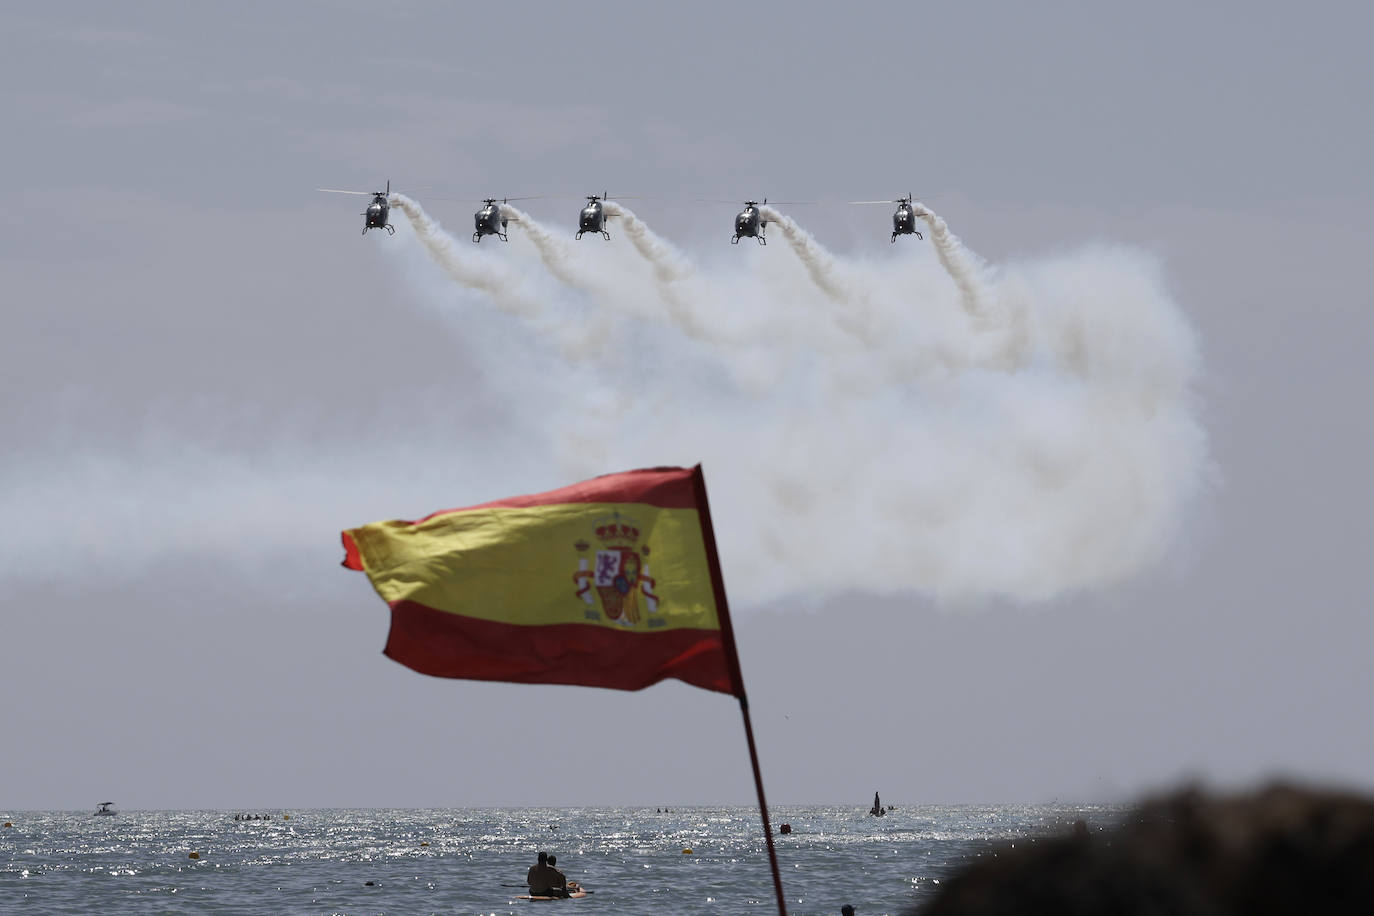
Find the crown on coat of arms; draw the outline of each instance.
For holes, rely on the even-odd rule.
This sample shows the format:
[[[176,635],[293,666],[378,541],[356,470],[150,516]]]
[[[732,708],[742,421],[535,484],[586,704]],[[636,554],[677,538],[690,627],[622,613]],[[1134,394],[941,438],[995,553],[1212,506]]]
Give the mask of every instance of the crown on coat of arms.
[[[616,511],[595,520],[591,528],[599,547],[635,547],[640,539],[641,532],[635,520]],[[584,538],[580,538],[573,546],[580,552],[584,552],[589,546]]]
[[[605,524],[601,524],[596,527],[595,534],[598,540],[605,544],[632,545],[638,541],[640,533],[638,528],[632,525],[616,522],[610,522]]]

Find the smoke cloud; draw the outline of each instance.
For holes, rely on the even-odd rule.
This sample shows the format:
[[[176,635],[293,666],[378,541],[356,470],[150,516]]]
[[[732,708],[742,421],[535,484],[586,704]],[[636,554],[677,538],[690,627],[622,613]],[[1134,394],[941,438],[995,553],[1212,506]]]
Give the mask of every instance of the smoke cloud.
[[[781,262],[767,248],[694,266],[623,206],[613,208],[633,246],[597,246],[592,309],[617,318],[597,326],[598,345],[531,366],[548,388],[541,402],[510,405],[544,431],[549,484],[637,466],[701,461],[706,467],[730,588],[746,600],[849,591],[920,591],[955,603],[997,597],[1036,602],[1078,590],[1110,587],[1160,560],[1175,537],[1206,463],[1206,438],[1195,414],[1192,387],[1200,365],[1195,335],[1167,293],[1155,258],[1134,249],[1102,246],[990,268],[963,246],[941,217],[921,206],[917,214],[930,226],[932,246],[904,245],[882,260],[844,259],[831,254],[789,217],[767,208],[801,261]],[[565,288],[546,297],[545,309],[570,325],[587,321],[586,304]],[[522,370],[504,354],[484,369],[495,379]]]
[[[680,251],[620,204],[610,208],[625,235],[581,247],[523,215],[509,244],[480,246],[452,237],[413,200],[391,195],[407,219],[381,243],[399,294],[383,305],[409,335],[405,305],[425,306],[451,328],[453,362],[429,379],[451,379],[452,389],[414,388],[403,367],[371,378],[378,408],[368,430],[330,429],[328,416],[301,418],[300,430],[258,431],[250,409],[234,423],[255,433],[228,452],[164,432],[113,458],[63,446],[60,461],[35,458],[0,491],[0,509],[11,518],[92,519],[87,528],[31,525],[0,561],[3,576],[66,576],[70,546],[84,543],[83,568],[121,573],[207,544],[207,526],[246,563],[279,563],[282,551],[309,550],[311,563],[333,562],[333,531],[374,518],[409,517],[633,467],[704,464],[727,584],[736,602],[917,591],[954,604],[997,598],[1034,602],[1118,583],[1159,562],[1175,541],[1207,463],[1207,443],[1196,413],[1197,342],[1152,256],[1113,245],[989,265],[963,246],[937,214],[923,210],[932,242],[895,245],[872,258],[833,255],[792,221],[772,216],[798,257],[774,247],[714,245]],[[136,543],[110,540],[109,531],[144,531]]]

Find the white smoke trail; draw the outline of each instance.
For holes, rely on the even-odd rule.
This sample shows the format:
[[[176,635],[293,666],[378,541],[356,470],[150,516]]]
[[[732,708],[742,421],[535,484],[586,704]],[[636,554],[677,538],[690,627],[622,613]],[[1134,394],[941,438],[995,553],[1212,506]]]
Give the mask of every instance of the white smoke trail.
[[[606,317],[579,317],[562,308],[556,299],[551,307],[531,293],[525,278],[506,262],[484,252],[474,252],[469,244],[452,236],[414,200],[393,191],[392,197],[409,218],[416,235],[432,258],[454,280],[464,286],[487,294],[503,311],[517,316],[542,336],[551,339],[564,359],[575,362],[596,358],[612,338]],[[524,224],[546,264],[559,263],[557,241],[541,226],[531,220]],[[557,279],[569,284],[576,277],[570,270],[563,270]]]
[[[391,199],[407,216],[415,233],[435,262],[439,264],[452,279],[464,286],[485,292],[505,311],[526,317],[532,317],[540,314],[541,308],[536,301],[524,294],[519,275],[504,263],[487,257],[464,254],[460,243],[452,236],[415,201],[403,194],[392,192]]]
[[[652,266],[656,278],[663,284],[673,284],[693,276],[694,269],[682,254],[668,242],[657,235],[632,211],[615,201],[606,200],[603,206],[607,215],[617,217],[637,250]]]
[[[791,246],[801,259],[813,281],[828,295],[837,302],[849,304],[853,297],[853,289],[841,279],[838,265],[835,258],[812,236],[789,217],[772,207],[765,204],[759,208],[762,218],[778,225]]]
[[[654,275],[662,283],[676,283],[693,275],[692,267],[682,253],[651,230],[647,224],[637,216],[634,211],[616,201],[605,201],[606,215],[617,217],[636,250],[654,269]]]
[[[874,306],[875,290],[852,271],[846,271],[837,258],[794,220],[767,204],[760,207],[761,218],[778,225],[792,249],[799,256],[813,283],[835,303],[845,307],[840,310],[826,309],[826,319],[867,347],[877,344],[882,331]],[[951,361],[946,355],[930,352],[929,357],[939,364],[946,365]]]
[[[694,339],[725,343],[732,341],[716,327],[706,321],[693,309],[691,293],[682,285],[694,278],[695,271],[692,266],[676,248],[653,232],[634,212],[615,201],[605,200],[604,207],[606,214],[617,218],[637,251],[651,266],[659,291],[669,309],[669,318],[674,325]]]
[[[1023,365],[1029,343],[1028,315],[990,293],[988,272],[985,263],[952,233],[944,219],[917,200],[913,205],[913,213],[928,224],[932,243],[941,264],[960,292],[960,305],[974,322],[973,327],[982,334],[968,352],[971,364],[1011,370]]]
[[[592,287],[589,278],[574,269],[571,264],[571,248],[566,241],[555,236],[530,215],[507,203],[502,203],[502,215],[513,221],[532,241],[549,271],[562,282],[573,288],[586,291]]]
[[[949,229],[946,221],[917,200],[912,206],[914,214],[926,222],[930,228],[931,239],[941,263],[960,290],[962,305],[968,313],[976,318],[985,317],[987,295],[980,278],[984,265],[978,257],[967,249]]]

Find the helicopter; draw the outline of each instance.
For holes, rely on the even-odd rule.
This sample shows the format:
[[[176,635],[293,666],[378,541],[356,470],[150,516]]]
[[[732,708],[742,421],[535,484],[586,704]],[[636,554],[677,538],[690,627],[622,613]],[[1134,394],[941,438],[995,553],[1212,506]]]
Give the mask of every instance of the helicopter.
[[[604,228],[606,217],[604,210],[603,201],[608,198],[608,193],[603,191],[603,195],[590,195],[586,197],[588,203],[579,213],[579,230],[574,237],[579,240],[585,232],[599,232],[606,240],[610,240],[611,236]]]
[[[518,221],[518,217],[508,215],[504,205],[512,201],[539,199],[536,197],[502,198],[499,202],[493,198],[483,199],[484,206],[474,214],[475,229],[472,240],[478,243],[483,236],[494,235],[503,241],[509,241],[505,231],[509,221]]]
[[[760,245],[767,245],[764,233],[767,223],[762,217],[759,202],[750,200],[744,203],[744,209],[736,216],[734,226],[734,235],[731,240],[731,244],[738,244],[741,237],[755,237]],[[766,197],[761,204],[767,205]]]
[[[484,206],[474,214],[475,230],[472,237],[473,242],[480,242],[481,237],[488,235],[494,235],[503,241],[508,241],[508,236],[505,231],[509,218],[502,215],[501,208],[496,199],[483,199]],[[501,203],[507,202],[503,199]]]
[[[532,197],[517,197],[515,198],[502,198],[499,203],[495,198],[482,199],[484,206],[474,214],[475,231],[472,238],[473,242],[479,242],[483,236],[494,235],[503,241],[509,241],[505,231],[509,221],[518,221],[518,217],[508,215],[503,206],[511,201],[533,199]]]
[[[850,203],[857,204],[874,204],[897,203],[897,209],[893,215],[893,231],[890,240],[893,244],[899,235],[914,234],[919,240],[924,238],[921,232],[915,228],[916,217],[913,204],[913,195],[909,194],[905,197],[890,201],[856,201]]]
[[[395,228],[387,221],[390,207],[389,201],[390,183],[388,179],[385,191],[377,191],[371,192],[372,200],[361,215],[365,216],[365,223],[362,231],[364,235],[371,228],[385,228],[389,234],[395,235]],[[316,189],[323,192],[340,193],[368,196],[368,192],[334,189]]]

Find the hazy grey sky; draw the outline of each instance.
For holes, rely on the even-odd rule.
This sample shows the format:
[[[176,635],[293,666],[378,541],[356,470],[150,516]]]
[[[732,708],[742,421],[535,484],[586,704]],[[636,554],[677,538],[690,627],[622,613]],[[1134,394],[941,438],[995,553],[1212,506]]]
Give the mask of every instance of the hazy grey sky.
[[[339,568],[341,528],[538,490],[637,465],[705,463],[770,802],[863,804],[875,788],[893,803],[1120,799],[1188,776],[1231,785],[1285,774],[1374,788],[1374,740],[1361,709],[1370,692],[1372,509],[1370,228],[1369,14],[1353,5],[725,4],[235,4],[38,5],[6,14],[0,53],[7,201],[0,215],[3,615],[0,619],[0,807],[83,808],[110,797],[126,808],[745,803],[754,796],[735,702],[672,682],[637,693],[431,680],[382,658],[388,612],[360,575]],[[833,204],[913,191],[987,264],[1001,301],[1030,303],[1039,354],[1013,372],[934,364],[967,330],[929,240],[889,245],[890,209]],[[723,348],[679,333],[626,235],[571,242],[580,194],[638,195],[629,205],[696,268],[695,308],[747,339]],[[362,199],[315,193],[318,186],[372,189],[389,179],[547,311],[530,321],[443,276],[397,211],[398,235],[359,234]],[[828,202],[785,208],[862,287],[848,309],[819,291],[775,227],[766,248],[728,241],[736,198]],[[568,243],[575,289],[551,277],[524,234],[470,245],[473,197],[549,195],[520,205]],[[569,742],[535,747],[522,738],[532,716],[567,724]],[[1032,494],[1017,467],[1028,452],[1051,485]]]

